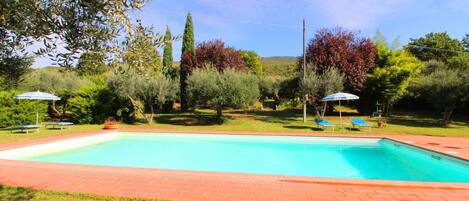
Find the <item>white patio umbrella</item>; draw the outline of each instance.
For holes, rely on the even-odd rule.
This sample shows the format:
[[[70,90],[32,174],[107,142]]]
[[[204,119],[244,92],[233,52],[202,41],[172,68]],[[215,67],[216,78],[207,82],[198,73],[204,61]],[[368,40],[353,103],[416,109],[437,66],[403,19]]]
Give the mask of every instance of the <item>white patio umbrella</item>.
[[[52,94],[38,91],[34,92],[29,92],[14,96],[14,99],[20,99],[37,100],[60,100],[60,97],[56,96]],[[36,125],[40,124],[39,123],[39,117],[38,112],[36,107]]]
[[[355,95],[349,93],[345,93],[339,92],[337,93],[331,94],[323,98],[321,101],[325,102],[334,101],[339,101],[339,108],[341,105],[341,101],[344,100],[355,100],[359,99],[359,97]],[[342,117],[340,107],[339,109],[340,123],[342,127]]]

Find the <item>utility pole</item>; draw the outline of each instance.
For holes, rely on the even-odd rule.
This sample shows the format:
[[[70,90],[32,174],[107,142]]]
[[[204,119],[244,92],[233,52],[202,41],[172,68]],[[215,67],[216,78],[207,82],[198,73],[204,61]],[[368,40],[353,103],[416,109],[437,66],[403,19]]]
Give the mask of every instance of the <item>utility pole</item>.
[[[303,79],[306,79],[306,43],[306,22],[304,18],[303,20]],[[307,95],[305,92],[303,99],[303,120],[305,124],[307,121],[307,104],[306,106],[307,99]]]

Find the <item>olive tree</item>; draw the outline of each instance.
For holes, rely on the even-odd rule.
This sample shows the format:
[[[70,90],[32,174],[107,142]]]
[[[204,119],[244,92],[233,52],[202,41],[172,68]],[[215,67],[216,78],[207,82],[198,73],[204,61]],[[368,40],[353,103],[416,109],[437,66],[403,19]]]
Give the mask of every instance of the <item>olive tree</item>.
[[[326,105],[324,105],[323,110],[320,110],[318,106],[318,100],[322,97],[330,94],[336,92],[343,90],[344,86],[345,78],[339,71],[337,68],[330,67],[325,69],[322,74],[319,74],[313,65],[308,65],[309,72],[307,73],[305,77],[300,79],[300,89],[302,93],[307,95],[307,101],[315,107],[316,111],[319,115],[323,116],[325,112]]]
[[[469,80],[469,69],[462,68],[460,69],[451,69],[446,64],[439,62],[429,62],[421,75],[415,79],[411,86],[414,91],[419,95],[423,97],[436,108],[442,112],[442,125],[447,126],[450,122],[452,113],[457,107],[462,105],[464,102],[469,100],[469,83],[466,81]]]
[[[153,76],[148,74],[143,75],[138,73],[135,69],[126,65],[122,65],[112,72],[114,73],[108,78],[108,87],[121,98],[129,100],[134,110],[143,116],[148,124],[152,124],[156,106],[160,107],[169,99],[175,98],[178,90],[176,81],[161,75],[157,76]]]
[[[217,71],[216,69],[209,66],[205,66],[207,67],[194,69],[191,76],[187,80],[190,101],[196,105],[207,105],[216,110],[216,117],[221,120],[223,107],[241,107],[254,104],[259,96],[259,88],[254,86],[258,86],[258,80],[255,75],[247,74],[242,72],[238,72],[233,69],[229,68],[221,72]]]
[[[261,109],[263,109],[263,104],[266,98],[271,98],[275,100],[274,109],[275,111],[277,106],[280,102],[280,99],[279,92],[281,88],[281,84],[283,81],[282,79],[275,77],[261,77],[259,81],[259,87],[260,95],[259,99],[262,103],[261,105]]]
[[[62,117],[66,115],[69,107],[69,99],[73,97],[76,91],[83,87],[91,84],[90,80],[83,79],[77,76],[75,72],[63,70],[59,68],[53,67],[49,67],[36,70],[24,76],[24,80],[19,84],[19,89],[27,91],[33,91],[38,90],[47,92],[55,94],[61,97],[61,99],[56,105],[56,101],[52,101],[52,105],[51,108],[53,112],[57,114],[61,114]],[[59,111],[61,107],[61,113]]]

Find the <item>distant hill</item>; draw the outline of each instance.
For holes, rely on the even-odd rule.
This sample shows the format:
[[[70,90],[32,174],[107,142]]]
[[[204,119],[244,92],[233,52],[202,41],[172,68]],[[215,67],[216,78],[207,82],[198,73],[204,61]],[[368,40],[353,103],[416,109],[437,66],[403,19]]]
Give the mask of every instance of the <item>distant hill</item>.
[[[265,57],[261,58],[263,66],[265,70],[264,72],[264,76],[285,77],[289,77],[295,75],[296,70],[297,66],[297,57],[287,56],[276,56],[272,57]]]
[[[282,62],[295,62],[297,61],[297,57],[289,56],[273,56],[271,57],[262,57],[261,59],[265,61]]]

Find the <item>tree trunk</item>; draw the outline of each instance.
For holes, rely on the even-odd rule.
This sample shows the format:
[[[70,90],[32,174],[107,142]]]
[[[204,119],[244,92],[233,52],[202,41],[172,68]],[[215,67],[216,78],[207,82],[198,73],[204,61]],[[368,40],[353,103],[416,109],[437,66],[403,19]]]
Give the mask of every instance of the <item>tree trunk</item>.
[[[273,110],[276,111],[277,110],[277,106],[281,103],[280,98],[276,93],[273,97],[274,101],[274,106]]]
[[[69,103],[65,102],[63,107],[62,110],[61,121],[62,121],[66,114],[66,112],[68,108],[68,104]]]
[[[56,114],[59,115],[60,115],[60,113],[56,108],[56,102],[57,101],[53,100],[51,106],[52,111]]]
[[[135,111],[136,112],[140,113],[147,121],[148,123],[148,120],[146,116],[144,111],[141,108],[137,107],[137,103],[136,102],[132,97],[128,96],[127,96],[133,107]]]
[[[148,118],[146,119],[148,124],[151,125],[153,122],[154,113],[154,109],[152,104],[150,104],[150,114]]]
[[[452,113],[453,113],[455,106],[451,104],[446,107],[445,107],[444,113],[443,111],[443,116],[442,123],[444,127],[445,125],[445,127],[449,125]]]
[[[327,102],[324,102],[321,116],[321,119],[324,119],[325,114],[327,107]]]
[[[216,106],[216,115],[217,119],[219,119],[220,120],[222,116],[222,107],[220,106]]]

